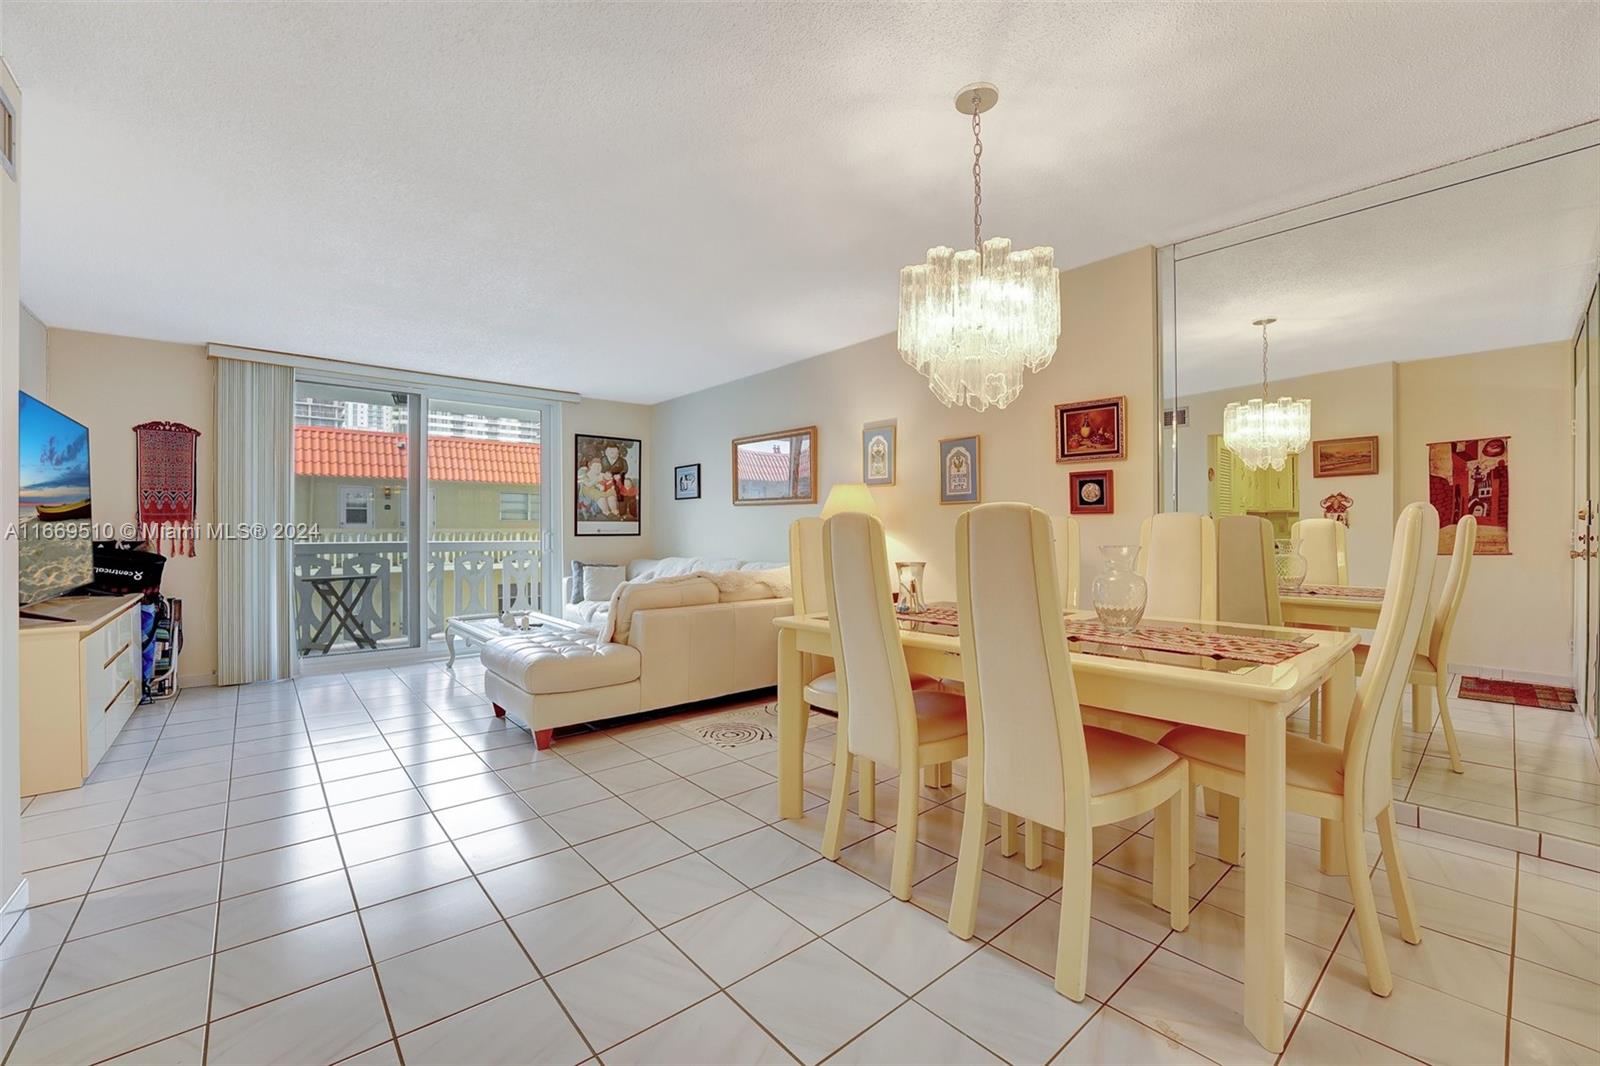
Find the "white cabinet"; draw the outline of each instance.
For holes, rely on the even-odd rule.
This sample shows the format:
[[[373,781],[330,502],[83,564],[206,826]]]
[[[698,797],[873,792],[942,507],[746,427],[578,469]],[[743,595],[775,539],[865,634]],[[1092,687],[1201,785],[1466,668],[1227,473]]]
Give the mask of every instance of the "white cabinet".
[[[50,618],[22,618],[19,632],[21,793],[27,795],[79,787],[115,741],[141,696],[141,639],[137,596],[118,597],[63,597],[29,606],[28,612]]]

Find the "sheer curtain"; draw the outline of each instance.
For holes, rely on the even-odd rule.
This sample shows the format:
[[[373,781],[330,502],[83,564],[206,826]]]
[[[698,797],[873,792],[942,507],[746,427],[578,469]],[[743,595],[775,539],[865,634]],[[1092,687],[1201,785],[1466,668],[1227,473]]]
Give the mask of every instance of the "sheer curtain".
[[[227,358],[216,358],[217,518],[225,533],[218,543],[218,684],[228,685],[292,677],[296,662],[292,633],[292,541],[280,533],[291,518],[293,474],[293,371],[292,367]]]

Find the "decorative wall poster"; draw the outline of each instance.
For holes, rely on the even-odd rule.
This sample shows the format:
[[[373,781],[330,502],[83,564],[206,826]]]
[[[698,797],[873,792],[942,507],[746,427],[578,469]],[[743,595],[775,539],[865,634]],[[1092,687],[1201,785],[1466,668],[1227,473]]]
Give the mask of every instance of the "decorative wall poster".
[[[1376,435],[1346,438],[1319,440],[1312,442],[1313,464],[1313,476],[1317,478],[1343,476],[1376,475],[1379,471],[1379,439]]]
[[[1349,511],[1354,503],[1354,499],[1342,492],[1336,492],[1323,498],[1318,505],[1322,508],[1324,518],[1332,519],[1344,525],[1348,528],[1350,524]]]
[[[194,556],[197,482],[197,443],[201,432],[180,422],[151,421],[132,427],[136,437],[136,504],[139,536],[167,554]]]
[[[574,523],[576,536],[638,536],[641,531],[642,497],[642,442],[636,439],[576,434],[574,452],[576,461]]]
[[[940,468],[940,504],[961,504],[981,502],[980,438],[977,434],[972,436],[944,439],[939,442]]]
[[[1449,555],[1453,548],[1457,522],[1466,515],[1474,516],[1478,523],[1474,555],[1509,555],[1509,437],[1491,437],[1472,440],[1432,443],[1428,445],[1429,497],[1440,516],[1439,555]]]
[[[1111,469],[1070,473],[1071,492],[1070,512],[1074,514],[1114,514],[1114,474]]]
[[[1056,462],[1061,463],[1119,460],[1126,458],[1125,424],[1126,418],[1126,397],[1114,397],[1097,400],[1056,405]]]
[[[674,470],[674,500],[681,500],[699,499],[701,495],[700,481],[701,475],[701,463],[676,466]]]
[[[868,485],[891,486],[895,484],[897,459],[896,448],[897,422],[893,419],[865,424],[863,428],[862,448],[863,482]]]

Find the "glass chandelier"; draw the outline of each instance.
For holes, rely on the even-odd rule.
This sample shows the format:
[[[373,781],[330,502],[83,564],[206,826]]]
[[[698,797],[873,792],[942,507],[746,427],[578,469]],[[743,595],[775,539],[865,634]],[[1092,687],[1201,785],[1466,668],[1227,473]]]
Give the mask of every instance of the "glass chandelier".
[[[1223,414],[1223,443],[1251,470],[1270,468],[1281,471],[1285,466],[1288,456],[1304,450],[1310,441],[1310,400],[1282,397],[1275,401],[1268,401],[1268,348],[1267,327],[1277,320],[1270,317],[1253,321],[1262,331],[1262,397],[1243,403],[1234,402],[1227,405]]]
[[[957,252],[945,245],[929,249],[925,264],[903,267],[900,276],[898,347],[904,360],[927,378],[931,391],[947,407],[963,404],[979,412],[992,405],[1003,409],[1021,393],[1024,373],[1048,367],[1056,351],[1061,322],[1058,273],[1053,263],[1053,248],[1043,246],[1014,252],[1009,238],[981,238],[981,114],[996,105],[999,93],[993,85],[979,83],[962,88],[955,101],[958,110],[973,117],[973,249]]]

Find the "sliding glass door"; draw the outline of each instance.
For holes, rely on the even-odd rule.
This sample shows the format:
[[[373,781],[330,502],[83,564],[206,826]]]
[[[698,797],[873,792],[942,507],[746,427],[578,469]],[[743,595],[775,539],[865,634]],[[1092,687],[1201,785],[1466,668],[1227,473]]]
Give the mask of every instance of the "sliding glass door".
[[[550,599],[560,563],[552,560],[555,494],[546,490],[554,460],[556,405],[448,388],[297,375],[295,411],[295,521],[310,531],[294,544],[293,591],[296,645],[307,662],[334,656],[383,656],[382,661],[419,657],[441,651],[447,619],[496,616],[506,611],[541,610]]]

